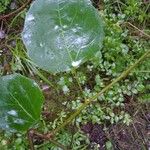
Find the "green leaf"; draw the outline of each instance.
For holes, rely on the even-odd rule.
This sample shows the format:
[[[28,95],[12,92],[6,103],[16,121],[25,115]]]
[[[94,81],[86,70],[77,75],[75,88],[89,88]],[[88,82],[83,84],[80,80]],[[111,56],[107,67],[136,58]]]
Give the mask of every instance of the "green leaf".
[[[97,10],[91,4],[90,0],[42,0],[36,0],[31,6],[27,14],[25,21],[24,29],[22,35],[23,40],[28,52],[29,56],[36,65],[45,70],[54,73],[67,71],[74,67],[78,67],[82,63],[93,57],[97,51],[99,51],[102,46],[103,37],[104,37],[102,20],[99,15]]]
[[[25,131],[30,127],[39,121],[44,97],[40,89],[36,83],[34,81],[23,76],[18,74],[11,74],[13,75],[9,75],[2,77],[0,77],[0,128],[7,130],[14,131]]]

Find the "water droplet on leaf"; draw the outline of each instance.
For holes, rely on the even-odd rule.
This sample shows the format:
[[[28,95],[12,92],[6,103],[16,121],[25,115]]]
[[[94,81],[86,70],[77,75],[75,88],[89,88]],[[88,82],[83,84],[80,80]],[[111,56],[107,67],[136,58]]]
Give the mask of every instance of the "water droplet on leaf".
[[[17,116],[18,115],[16,111],[14,110],[10,110],[12,111],[9,111],[6,113],[13,116]]]
[[[32,14],[28,15],[27,20],[27,21],[31,21],[35,19],[33,15]]]
[[[79,60],[77,61],[73,61],[72,64],[73,67],[78,67],[82,61],[83,60]]]

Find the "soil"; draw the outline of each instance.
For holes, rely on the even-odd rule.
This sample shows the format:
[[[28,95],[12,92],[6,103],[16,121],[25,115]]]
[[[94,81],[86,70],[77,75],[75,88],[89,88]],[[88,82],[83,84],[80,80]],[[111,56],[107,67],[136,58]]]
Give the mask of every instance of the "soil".
[[[132,112],[133,114],[133,122],[128,127],[127,125],[118,123],[116,124],[106,126],[107,130],[105,132],[103,129],[103,125],[93,124],[90,122],[85,125],[84,124],[81,128],[83,132],[89,135],[89,140],[90,138],[91,143],[89,146],[89,150],[93,150],[92,149],[94,143],[99,144],[99,150],[104,150],[106,149],[105,145],[108,140],[113,144],[113,149],[116,150],[149,150],[150,148],[150,113],[148,109],[150,106],[150,105],[142,105],[141,107],[140,105],[139,111]],[[135,107],[136,106],[134,106],[130,107],[130,110],[134,109],[131,107]]]

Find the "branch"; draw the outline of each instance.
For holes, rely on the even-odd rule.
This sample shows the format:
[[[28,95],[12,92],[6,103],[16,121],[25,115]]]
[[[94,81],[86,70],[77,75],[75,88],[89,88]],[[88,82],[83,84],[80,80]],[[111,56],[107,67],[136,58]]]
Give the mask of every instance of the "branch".
[[[141,30],[129,22],[123,22],[129,25],[137,30],[144,35],[149,39],[150,39],[150,35]]]
[[[148,52],[144,52],[146,53],[140,57],[135,63],[126,70],[118,77],[108,85],[104,88],[97,94],[90,99],[85,100],[85,102],[77,109],[75,113],[74,113],[67,119],[65,120],[67,121],[63,121],[65,122],[53,131],[53,135],[55,135],[67,125],[70,123],[71,123],[72,120],[79,115],[82,111],[83,110],[96,99],[101,95],[107,91],[112,87],[119,81],[126,77],[139,63],[146,59],[146,56],[147,58],[150,54],[150,50],[146,51]]]
[[[25,9],[27,6],[28,5],[32,2],[32,0],[28,0],[27,3],[26,3],[16,10],[8,14],[0,16],[0,20],[3,20],[7,18],[11,17]]]
[[[33,140],[34,136],[36,136],[42,138],[44,140],[50,141],[50,142],[59,147],[63,150],[67,150],[69,149],[60,143],[52,139],[53,137],[54,136],[50,133],[48,133],[44,134],[40,133],[34,129],[30,129],[28,132],[28,136],[30,147],[31,150],[35,150]]]
[[[32,130],[30,130],[27,132],[27,136],[29,141],[30,149],[32,150],[36,150],[34,149],[33,138],[33,134]]]

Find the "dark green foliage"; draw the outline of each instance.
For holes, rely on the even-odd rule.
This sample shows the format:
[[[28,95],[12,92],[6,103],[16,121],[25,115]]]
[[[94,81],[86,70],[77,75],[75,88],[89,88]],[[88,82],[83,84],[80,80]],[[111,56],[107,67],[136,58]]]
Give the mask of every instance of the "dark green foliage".
[[[10,5],[11,0],[1,0],[0,3],[0,13],[4,12],[8,7],[9,3]]]
[[[1,108],[0,117],[0,128],[7,130],[14,131],[27,131],[29,128],[40,120],[41,111],[43,100],[44,99],[42,94],[37,84],[33,81],[25,77],[18,74],[14,74],[12,75],[8,75],[0,78],[0,110]]]

